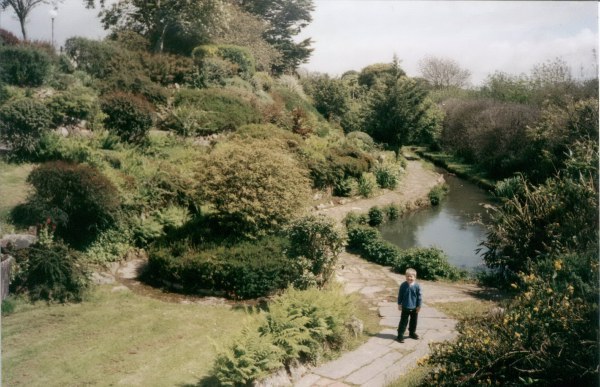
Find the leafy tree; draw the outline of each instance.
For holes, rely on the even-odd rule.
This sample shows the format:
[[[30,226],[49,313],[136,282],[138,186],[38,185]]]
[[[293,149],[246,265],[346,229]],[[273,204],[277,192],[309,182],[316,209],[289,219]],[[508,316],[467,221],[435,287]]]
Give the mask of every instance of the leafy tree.
[[[313,49],[309,47],[312,43],[310,38],[305,39],[300,42],[295,42],[294,37],[298,35],[312,20],[311,12],[314,10],[314,5],[313,0],[242,0],[241,3],[242,8],[253,14],[257,15],[268,23],[268,27],[264,35],[265,40],[272,45],[280,52],[282,56],[280,61],[272,66],[272,71],[277,74],[292,72],[296,71],[300,64],[307,61]]]
[[[228,4],[227,12],[229,16],[229,22],[226,27],[222,29],[215,39],[215,43],[220,44],[230,44],[244,47],[248,49],[256,61],[256,67],[258,71],[270,71],[271,67],[280,61],[282,54],[273,46],[266,41],[264,37],[267,27],[264,22],[258,16],[245,11],[239,7],[233,4]]]
[[[178,53],[189,54],[194,47],[200,44],[208,42],[210,37],[216,35],[225,24],[225,15],[223,2],[219,0],[198,0],[190,1],[168,0],[128,0],[116,2],[101,12],[103,27],[114,31],[125,30],[133,30],[148,39],[154,52],[168,51]]]
[[[460,68],[459,64],[454,60],[446,58],[430,57],[426,57],[419,62],[419,66],[422,76],[426,80],[436,89],[448,88],[452,87],[461,88],[467,85],[470,74],[468,70]]]
[[[349,93],[345,83],[339,79],[333,79],[326,75],[317,75],[304,80],[305,89],[312,98],[315,106],[318,111],[326,117],[330,119],[335,118],[340,119],[346,114],[349,109]]]
[[[532,97],[532,91],[528,79],[523,75],[519,76],[515,76],[502,72],[496,72],[488,76],[481,90],[481,91],[484,96],[506,102],[524,103],[528,103]]]
[[[222,225],[247,237],[254,237],[258,235],[271,233],[282,227],[304,208],[310,192],[310,183],[305,172],[292,157],[280,151],[263,147],[256,143],[233,143],[217,147],[198,168],[198,187],[199,197],[212,205],[217,218]]]
[[[23,36],[23,40],[28,40],[25,26],[27,22],[27,19],[31,11],[36,7],[41,4],[48,4],[50,0],[0,0],[0,8],[4,10],[10,7],[16,15],[21,27],[21,31]]]
[[[390,82],[390,80],[394,80],[401,76],[406,76],[405,72],[399,67],[396,58],[393,63],[380,63],[369,65],[362,69],[358,76],[358,84],[369,89],[373,88],[379,84],[385,84]]]
[[[376,140],[386,144],[394,149],[413,141],[419,137],[423,137],[423,131],[435,133],[439,130],[440,121],[438,116],[429,114],[431,110],[436,108],[426,99],[427,92],[418,86],[415,81],[402,75],[396,80],[388,82],[385,88],[374,89],[369,103],[366,121],[367,132]],[[436,136],[432,134],[432,138]]]
[[[570,156],[577,147],[577,143],[583,141],[588,142],[597,140],[599,132],[598,103],[598,99],[589,99],[577,102],[572,102],[563,108],[552,105],[545,107],[541,113],[541,119],[534,125],[529,126],[527,132],[527,140],[529,144],[525,158],[527,162],[527,167],[524,171],[533,182],[542,182],[556,172],[564,167]]]

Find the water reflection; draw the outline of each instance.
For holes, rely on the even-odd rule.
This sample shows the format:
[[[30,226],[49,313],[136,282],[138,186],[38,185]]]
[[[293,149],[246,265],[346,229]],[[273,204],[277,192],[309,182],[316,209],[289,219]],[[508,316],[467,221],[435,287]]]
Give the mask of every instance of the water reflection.
[[[449,194],[438,206],[422,210],[409,214],[394,222],[387,223],[380,228],[383,238],[402,248],[419,247],[437,247],[441,249],[448,255],[450,263],[462,268],[471,270],[482,265],[481,253],[477,254],[475,250],[479,248],[486,235],[484,224],[489,218],[483,205],[491,203],[491,197],[487,192],[470,183],[460,179],[452,175],[446,174],[445,178],[450,188]]]

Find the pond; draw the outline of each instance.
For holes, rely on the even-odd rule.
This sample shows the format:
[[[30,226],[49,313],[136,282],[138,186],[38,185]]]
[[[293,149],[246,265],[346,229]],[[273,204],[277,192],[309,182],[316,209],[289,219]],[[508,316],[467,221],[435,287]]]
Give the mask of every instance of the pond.
[[[410,213],[395,221],[386,223],[379,228],[384,239],[404,249],[415,247],[438,247],[448,255],[450,264],[469,271],[484,267],[482,256],[484,249],[477,255],[476,251],[486,236],[485,223],[489,221],[489,216],[484,206],[492,203],[492,197],[488,192],[471,183],[466,181],[444,171],[437,171],[443,174],[446,181],[450,188],[448,195],[441,201],[440,205]]]

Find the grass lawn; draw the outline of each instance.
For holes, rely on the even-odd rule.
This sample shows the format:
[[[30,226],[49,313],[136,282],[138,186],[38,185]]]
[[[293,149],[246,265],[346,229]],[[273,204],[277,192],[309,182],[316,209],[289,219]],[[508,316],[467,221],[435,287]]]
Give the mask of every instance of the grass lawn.
[[[111,292],[112,286],[99,286],[93,291],[88,300],[80,304],[64,305],[18,305],[14,313],[2,318],[2,384],[8,386],[46,386],[103,385],[170,386],[196,385],[202,378],[208,375],[219,347],[227,344],[233,335],[239,333],[250,316],[243,308],[237,309],[226,306],[169,303],[137,295],[129,291]]]
[[[20,164],[13,164],[0,161],[0,185],[2,192],[0,196],[0,226],[2,226],[2,231],[6,232],[7,221],[10,210],[18,204],[25,202],[29,190],[29,186],[26,182],[27,177],[35,165],[30,163]]]

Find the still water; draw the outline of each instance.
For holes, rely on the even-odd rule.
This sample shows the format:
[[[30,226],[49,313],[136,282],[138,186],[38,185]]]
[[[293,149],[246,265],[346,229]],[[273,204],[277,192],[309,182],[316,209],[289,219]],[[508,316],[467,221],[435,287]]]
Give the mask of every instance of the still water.
[[[437,247],[444,251],[449,258],[449,262],[453,265],[470,271],[483,267],[482,254],[484,250],[477,254],[475,250],[481,247],[480,243],[485,240],[486,232],[484,224],[490,220],[484,205],[493,203],[490,194],[473,184],[444,172],[444,177],[450,188],[448,195],[444,198],[438,206],[416,211],[406,215],[396,221],[384,224],[379,228],[384,239],[404,249],[414,247]]]

